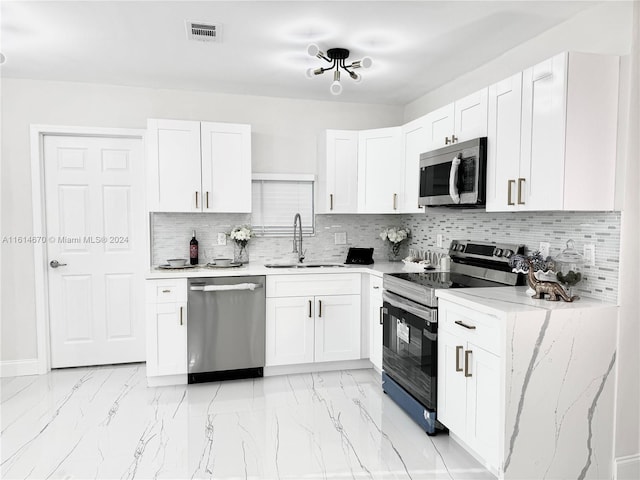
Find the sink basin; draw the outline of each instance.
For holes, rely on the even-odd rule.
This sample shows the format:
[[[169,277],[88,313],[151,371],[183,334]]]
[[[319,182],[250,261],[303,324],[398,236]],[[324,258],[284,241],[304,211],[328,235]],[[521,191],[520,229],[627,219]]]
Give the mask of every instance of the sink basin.
[[[265,264],[265,268],[326,268],[345,267],[345,264],[335,263],[298,263],[294,264],[290,263],[276,263],[272,264]]]

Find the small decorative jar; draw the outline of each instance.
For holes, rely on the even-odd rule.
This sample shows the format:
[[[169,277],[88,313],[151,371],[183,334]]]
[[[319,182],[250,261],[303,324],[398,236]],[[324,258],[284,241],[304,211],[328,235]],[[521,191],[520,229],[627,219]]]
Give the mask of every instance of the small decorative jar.
[[[584,263],[584,258],[574,247],[574,240],[568,240],[566,244],[567,248],[555,259],[556,272],[556,276],[559,282],[563,285],[569,296],[573,295],[573,287],[582,280],[581,268]]]

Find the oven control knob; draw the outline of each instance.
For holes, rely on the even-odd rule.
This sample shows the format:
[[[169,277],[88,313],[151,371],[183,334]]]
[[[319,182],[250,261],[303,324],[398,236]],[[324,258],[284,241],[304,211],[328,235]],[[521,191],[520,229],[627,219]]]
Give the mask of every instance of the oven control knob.
[[[458,244],[457,247],[457,251],[459,252],[463,252],[465,248],[465,245],[463,244]]]
[[[505,249],[503,253],[503,255],[505,258],[509,258],[515,253],[511,250],[507,249]]]
[[[503,250],[499,248],[496,248],[494,252],[494,256],[498,257],[502,256],[503,252]]]

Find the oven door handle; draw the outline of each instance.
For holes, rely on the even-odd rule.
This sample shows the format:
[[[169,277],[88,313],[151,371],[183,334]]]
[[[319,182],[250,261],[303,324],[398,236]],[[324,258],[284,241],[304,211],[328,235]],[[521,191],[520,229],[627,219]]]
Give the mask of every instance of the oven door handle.
[[[393,293],[384,290],[382,295],[383,297],[383,301],[394,307],[398,308],[425,320],[427,320],[433,323],[437,322],[437,309],[432,309],[406,299]]]
[[[459,166],[461,162],[461,155],[459,154],[452,160],[449,178],[449,193],[453,201],[453,203],[458,204],[460,203],[460,196],[457,188],[458,170]]]

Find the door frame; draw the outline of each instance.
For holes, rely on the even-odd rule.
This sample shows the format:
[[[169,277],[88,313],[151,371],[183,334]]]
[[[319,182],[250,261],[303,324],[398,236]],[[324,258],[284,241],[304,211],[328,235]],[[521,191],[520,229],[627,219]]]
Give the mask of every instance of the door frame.
[[[138,139],[142,142],[144,163],[146,154],[146,129],[87,127],[40,125],[30,125],[30,145],[32,192],[33,237],[37,239],[45,239],[47,235],[46,224],[44,162],[44,136],[59,136],[121,138]],[[49,280],[47,260],[47,244],[43,241],[34,242],[33,252],[35,280],[34,284],[36,315],[36,327],[37,357],[35,367],[23,372],[15,372],[19,375],[38,374],[45,374],[51,370],[50,332],[49,303],[48,294]],[[149,230],[147,226],[147,241],[149,240]]]

